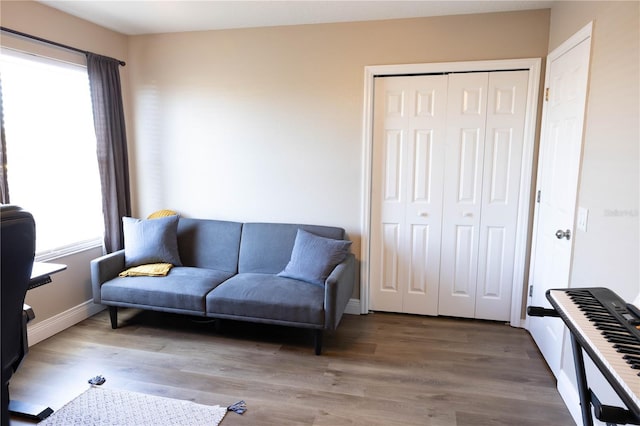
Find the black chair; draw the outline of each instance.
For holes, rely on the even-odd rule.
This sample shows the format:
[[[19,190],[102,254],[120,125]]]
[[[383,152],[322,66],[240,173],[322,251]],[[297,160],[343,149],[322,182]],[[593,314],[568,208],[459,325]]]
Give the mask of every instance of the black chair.
[[[28,351],[27,332],[26,324],[33,316],[33,310],[24,304],[25,296],[29,286],[35,253],[35,223],[31,214],[17,206],[7,205],[0,205],[0,245],[1,261],[0,265],[1,273],[0,289],[1,331],[2,401],[1,426],[9,425],[9,381]]]

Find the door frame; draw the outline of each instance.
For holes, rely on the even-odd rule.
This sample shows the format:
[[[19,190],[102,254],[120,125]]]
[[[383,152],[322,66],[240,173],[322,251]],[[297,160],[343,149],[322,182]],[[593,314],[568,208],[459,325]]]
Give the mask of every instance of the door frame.
[[[522,59],[455,62],[366,66],[364,72],[363,139],[363,187],[360,276],[360,313],[365,314],[369,312],[370,300],[370,252],[372,171],[374,79],[381,76],[427,74],[476,71],[529,70],[527,101],[525,116],[524,141],[518,208],[516,245],[510,323],[513,327],[521,327],[523,323],[522,317],[522,308],[525,274],[528,268],[526,257],[528,246],[528,235],[532,188],[534,152],[541,68],[541,58],[526,58]]]

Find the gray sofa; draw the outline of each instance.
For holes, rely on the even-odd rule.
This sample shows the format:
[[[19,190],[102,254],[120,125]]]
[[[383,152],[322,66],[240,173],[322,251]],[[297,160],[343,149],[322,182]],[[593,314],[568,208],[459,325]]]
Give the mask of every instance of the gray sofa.
[[[224,319],[230,319],[313,329],[315,338],[315,353],[320,355],[323,330],[336,330],[353,290],[355,275],[355,256],[347,250],[346,257],[330,271],[324,282],[312,283],[281,275],[290,263],[300,229],[317,236],[335,240],[345,240],[345,232],[342,228],[312,225],[264,223],[245,223],[203,219],[181,218],[177,222],[177,248],[182,266],[173,267],[165,277],[120,277],[119,273],[125,269],[125,249],[106,255],[91,261],[91,274],[94,302],[109,307],[112,328],[117,328],[117,307],[126,307]]]

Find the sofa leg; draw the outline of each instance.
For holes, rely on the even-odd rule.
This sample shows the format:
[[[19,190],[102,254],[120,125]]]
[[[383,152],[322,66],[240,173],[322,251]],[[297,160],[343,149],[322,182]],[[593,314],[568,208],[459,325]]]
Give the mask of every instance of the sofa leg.
[[[109,313],[112,330],[117,328],[117,307],[115,306],[109,306],[108,309],[109,309]]]
[[[322,354],[321,353],[322,345],[322,340],[323,334],[322,330],[314,330],[315,353],[315,354],[318,355]]]

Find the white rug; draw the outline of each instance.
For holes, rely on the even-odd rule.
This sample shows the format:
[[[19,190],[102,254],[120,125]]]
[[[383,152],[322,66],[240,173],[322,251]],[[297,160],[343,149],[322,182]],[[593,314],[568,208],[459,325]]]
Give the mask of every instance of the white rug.
[[[190,401],[180,400],[131,392],[98,387],[92,387],[86,391],[47,418],[38,424],[49,426],[94,425],[141,426],[190,425],[197,426],[202,425],[217,426],[223,419],[227,411],[227,407],[201,405]]]

